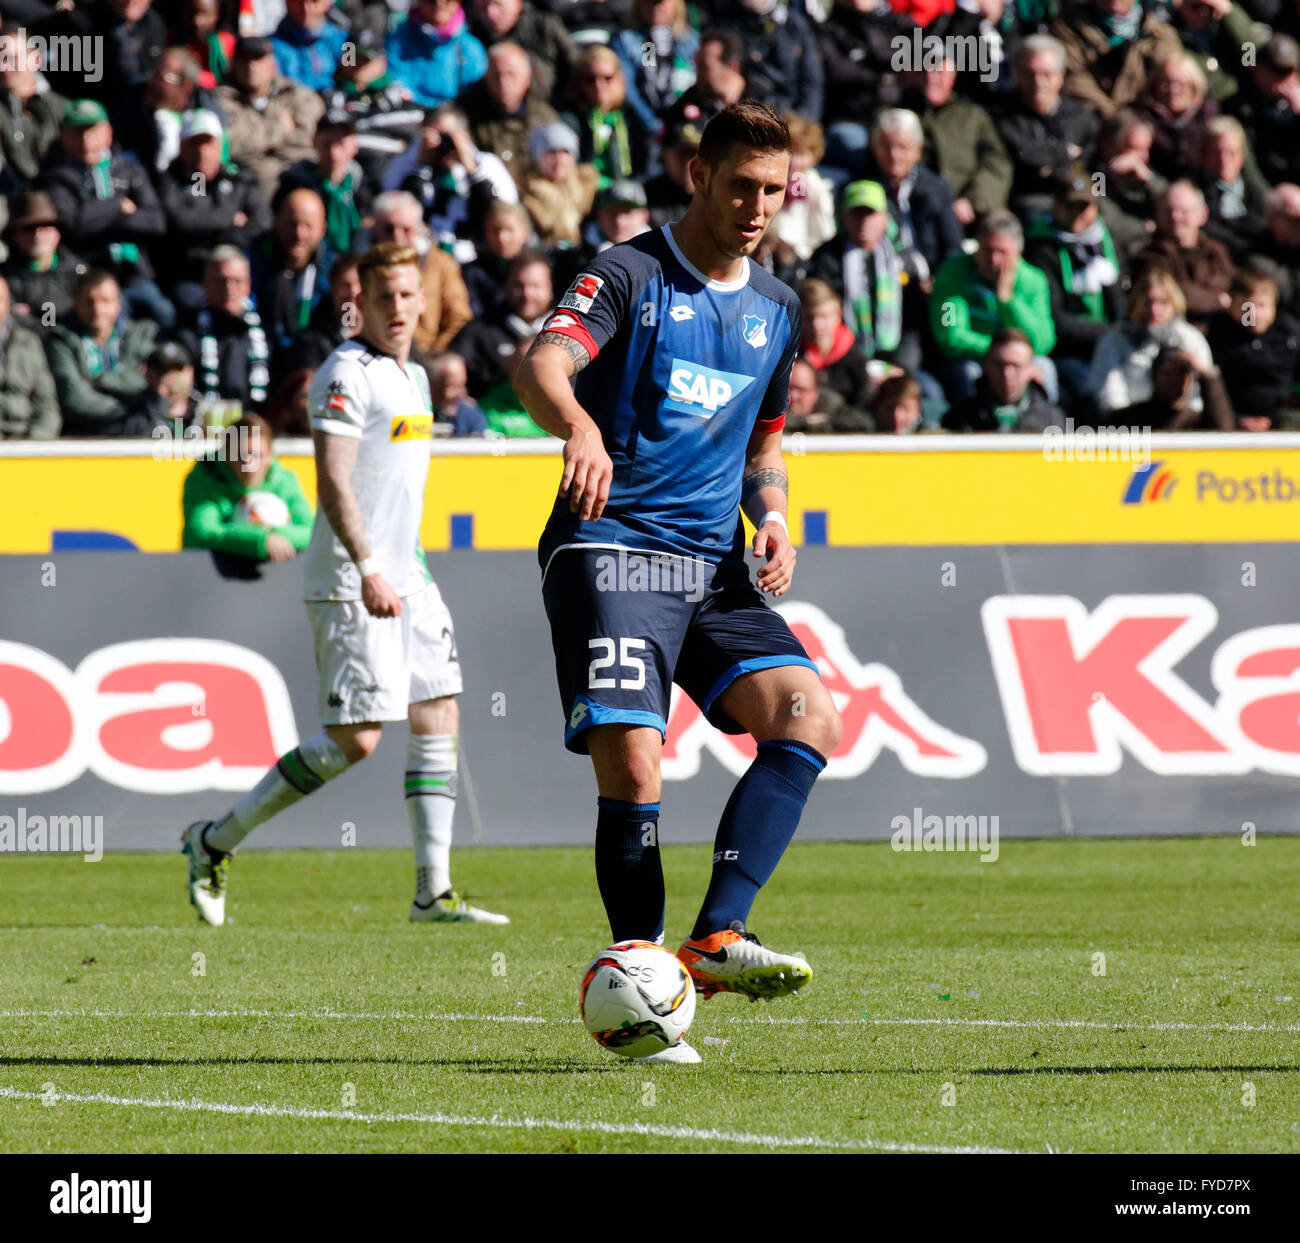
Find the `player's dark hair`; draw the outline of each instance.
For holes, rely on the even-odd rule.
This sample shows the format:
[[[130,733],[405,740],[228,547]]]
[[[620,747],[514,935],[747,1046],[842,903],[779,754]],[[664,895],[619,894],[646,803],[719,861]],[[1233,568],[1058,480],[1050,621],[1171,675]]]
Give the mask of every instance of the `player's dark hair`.
[[[744,99],[723,109],[708,122],[701,138],[698,155],[705,164],[715,166],[727,157],[733,147],[739,145],[755,151],[785,153],[791,151],[791,137],[786,124],[774,110],[752,99]]]

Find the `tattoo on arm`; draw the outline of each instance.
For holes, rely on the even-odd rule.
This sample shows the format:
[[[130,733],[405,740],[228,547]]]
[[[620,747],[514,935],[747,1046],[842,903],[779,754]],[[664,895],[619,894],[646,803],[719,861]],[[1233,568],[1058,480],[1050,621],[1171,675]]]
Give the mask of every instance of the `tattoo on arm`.
[[[568,372],[570,379],[590,363],[590,357],[586,349],[575,339],[565,334],[553,331],[543,331],[535,340],[529,352],[530,354],[543,345],[551,345],[560,349],[572,363]]]
[[[359,443],[356,439],[313,430],[317,471],[317,488],[319,505],[331,527],[353,560],[359,562],[369,555],[370,550],[366,535],[363,516],[350,483],[350,477],[357,458]]]
[[[776,487],[788,495],[788,476],[785,470],[772,467],[761,467],[745,474],[742,483],[742,505],[746,505],[761,490],[768,487]]]

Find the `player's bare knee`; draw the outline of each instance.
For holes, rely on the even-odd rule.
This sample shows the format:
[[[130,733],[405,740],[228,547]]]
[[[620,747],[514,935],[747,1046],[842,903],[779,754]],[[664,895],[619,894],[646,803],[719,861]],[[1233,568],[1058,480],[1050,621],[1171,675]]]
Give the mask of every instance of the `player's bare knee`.
[[[359,763],[372,755],[377,748],[382,736],[382,727],[374,727],[362,729],[331,727],[327,731],[351,763]]]

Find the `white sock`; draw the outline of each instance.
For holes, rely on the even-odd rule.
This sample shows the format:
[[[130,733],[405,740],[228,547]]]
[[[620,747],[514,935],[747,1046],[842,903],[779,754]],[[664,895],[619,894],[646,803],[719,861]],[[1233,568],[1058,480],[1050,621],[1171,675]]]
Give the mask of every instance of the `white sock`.
[[[203,839],[206,845],[223,852],[232,852],[253,829],[345,771],[351,763],[336,742],[323,730],[283,756],[263,777],[254,788],[240,797],[229,812],[204,831]]]
[[[457,783],[457,759],[458,739],[457,735],[424,735],[412,733],[409,740],[405,779],[405,798],[411,825],[418,885],[417,901],[427,902],[451,889],[450,854]]]

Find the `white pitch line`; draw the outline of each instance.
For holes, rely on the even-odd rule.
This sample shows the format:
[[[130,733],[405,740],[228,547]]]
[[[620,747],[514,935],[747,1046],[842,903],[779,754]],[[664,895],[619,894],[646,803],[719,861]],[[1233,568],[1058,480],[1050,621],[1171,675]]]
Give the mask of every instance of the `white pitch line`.
[[[762,1025],[910,1025],[963,1026],[1018,1029],[1083,1029],[1151,1031],[1216,1031],[1246,1033],[1300,1033],[1300,1025],[1286,1024],[1203,1024],[1172,1022],[1142,1024],[1127,1021],[1061,1020],[1006,1020],[946,1017],[844,1018],[756,1017],[736,1016],[726,1020],[732,1023]]]
[[[379,1020],[515,1023],[530,1024],[545,1024],[550,1021],[539,1016],[477,1014],[392,1012],[380,1013],[326,1011],[279,1011],[242,1009],[220,1010],[133,1011],[93,1010],[20,1010],[0,1011],[0,1018],[104,1018],[108,1019],[155,1018],[245,1018]]]
[[[0,1085],[0,1099],[81,1103],[258,1117],[281,1117],[301,1120],[354,1121],[370,1124],[401,1123],[426,1125],[498,1129],[549,1130],[731,1143],[768,1148],[826,1148],[838,1150],[957,1154],[1005,1154],[1017,1151],[983,1146],[937,1146],[867,1139],[852,1141],[835,1141],[812,1136],[782,1136],[636,1123],[539,1119],[530,1117],[512,1118],[450,1115],[439,1113],[365,1113],[349,1110],[324,1110],[253,1104],[118,1097],[106,1094],[38,1093]]]

